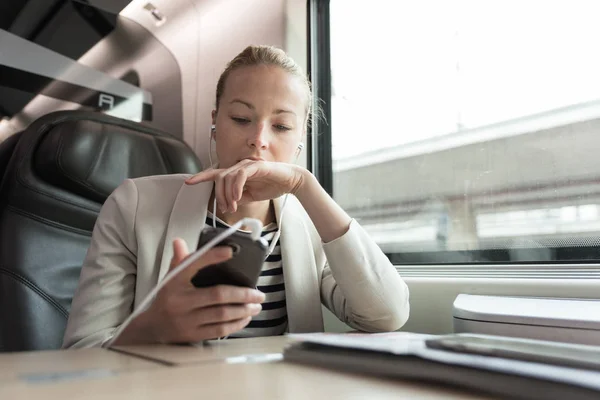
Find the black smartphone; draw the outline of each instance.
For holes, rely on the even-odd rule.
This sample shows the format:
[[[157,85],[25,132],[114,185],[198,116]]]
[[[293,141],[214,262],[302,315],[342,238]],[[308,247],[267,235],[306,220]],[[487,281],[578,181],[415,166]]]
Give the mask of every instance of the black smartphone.
[[[265,239],[253,240],[250,235],[242,232],[236,232],[231,235],[220,242],[216,246],[228,246],[232,248],[233,256],[225,262],[208,266],[198,271],[191,280],[193,285],[199,288],[208,287],[216,285],[228,285],[255,288],[262,269],[263,264],[267,255],[268,247]],[[205,228],[200,235],[198,246],[198,250],[207,243],[226,230],[225,228]]]

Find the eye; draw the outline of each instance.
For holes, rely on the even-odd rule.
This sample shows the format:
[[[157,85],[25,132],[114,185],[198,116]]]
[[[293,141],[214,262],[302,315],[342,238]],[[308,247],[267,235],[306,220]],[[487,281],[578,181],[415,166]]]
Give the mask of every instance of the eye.
[[[250,121],[249,119],[241,117],[231,117],[232,120],[236,123],[240,125],[245,125],[249,123]]]
[[[275,127],[274,128],[279,131],[290,131],[292,128],[289,127],[284,125],[278,124],[273,126]]]

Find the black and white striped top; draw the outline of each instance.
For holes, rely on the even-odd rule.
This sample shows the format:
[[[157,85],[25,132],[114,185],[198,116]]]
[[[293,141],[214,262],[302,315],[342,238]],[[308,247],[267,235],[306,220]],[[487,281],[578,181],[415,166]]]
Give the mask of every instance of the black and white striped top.
[[[280,335],[284,334],[287,328],[287,316],[284,280],[280,244],[278,239],[273,251],[267,258],[263,265],[261,273],[256,288],[265,294],[265,300],[262,304],[262,310],[258,315],[254,316],[250,323],[242,330],[230,335],[229,338],[239,338]],[[264,226],[261,236],[267,241],[270,246],[277,230],[276,222]],[[213,215],[209,211],[205,222],[208,227],[213,227]],[[231,227],[217,217],[215,226],[223,228]]]

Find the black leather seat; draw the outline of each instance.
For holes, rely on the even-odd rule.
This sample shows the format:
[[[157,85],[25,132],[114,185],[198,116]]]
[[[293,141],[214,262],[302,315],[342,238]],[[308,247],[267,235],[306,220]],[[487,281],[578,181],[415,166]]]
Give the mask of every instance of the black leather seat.
[[[73,295],[77,286],[82,262],[88,248],[93,227],[102,204],[110,193],[126,178],[175,173],[195,173],[201,170],[200,162],[190,148],[182,141],[166,133],[135,123],[96,113],[75,111],[62,111],[49,114],[37,120],[10,143],[13,153],[6,165],[0,189],[0,351],[16,351],[60,348]]]
[[[0,183],[2,182],[2,178],[7,167],[9,161],[14,151],[14,149],[22,133],[23,132],[18,132],[20,133],[14,134],[6,139],[0,143]]]

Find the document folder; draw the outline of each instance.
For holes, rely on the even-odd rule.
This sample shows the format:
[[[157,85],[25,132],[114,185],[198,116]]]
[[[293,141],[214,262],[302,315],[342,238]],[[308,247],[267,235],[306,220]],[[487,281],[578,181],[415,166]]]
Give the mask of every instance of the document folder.
[[[392,378],[414,380],[447,384],[496,395],[506,398],[518,399],[561,400],[566,399],[585,400],[600,399],[600,371],[591,369],[577,368],[501,357],[460,352],[428,347],[426,341],[441,337],[404,333],[390,333],[386,334],[345,334],[312,334],[290,335],[298,341],[290,345],[284,351],[284,361],[321,366],[342,371],[370,374]]]

